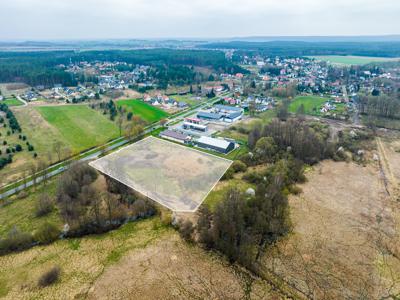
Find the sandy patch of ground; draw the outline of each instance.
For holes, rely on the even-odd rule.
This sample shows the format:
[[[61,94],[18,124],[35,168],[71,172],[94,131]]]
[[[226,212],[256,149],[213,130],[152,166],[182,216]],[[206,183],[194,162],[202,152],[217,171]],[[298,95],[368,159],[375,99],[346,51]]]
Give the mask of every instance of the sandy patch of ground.
[[[129,89],[125,89],[127,90],[124,90],[124,98],[134,99],[141,98],[142,96],[142,94],[134,90]]]
[[[251,278],[247,274],[228,265],[216,257],[211,256],[195,246],[191,246],[181,241],[179,236],[175,235],[159,241],[155,244],[139,251],[133,251],[125,256],[118,264],[107,269],[91,288],[87,299],[223,299],[244,299],[246,295],[251,295],[251,299],[277,299],[278,295],[271,291],[270,287],[261,281]]]
[[[309,297],[316,299],[375,299],[400,291],[400,264],[398,259],[400,252],[397,219],[399,212],[398,203],[393,203],[386,193],[377,165],[370,164],[364,167],[351,163],[324,161],[307,175],[308,182],[302,185],[303,193],[299,196],[289,197],[294,230],[293,234],[279,244],[275,251],[269,251],[262,262],[266,267],[282,277],[290,284]]]

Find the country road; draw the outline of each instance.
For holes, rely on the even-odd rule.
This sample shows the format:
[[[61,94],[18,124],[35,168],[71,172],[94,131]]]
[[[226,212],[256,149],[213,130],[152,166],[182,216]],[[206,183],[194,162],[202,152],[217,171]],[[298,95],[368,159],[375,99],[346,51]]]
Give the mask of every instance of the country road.
[[[63,172],[67,169],[66,163],[79,162],[87,161],[98,158],[101,154],[107,152],[114,150],[132,141],[123,138],[119,138],[97,148],[94,148],[99,150],[90,154],[94,149],[89,150],[85,152],[81,153],[77,159],[71,159],[66,161],[60,162],[55,165],[51,166],[44,171],[43,172],[47,175],[40,175],[33,177],[36,179],[29,179],[25,181],[24,179],[9,184],[3,187],[3,189],[7,189],[7,187],[17,184],[17,186],[9,189],[4,192],[0,194],[0,200],[13,195],[25,189],[59,174]],[[226,93],[220,95],[217,99],[206,101],[205,103],[193,108],[188,111],[174,117],[169,120],[167,124],[173,123],[185,117],[193,114],[197,111],[209,105],[212,105],[217,102],[221,100],[226,94]],[[155,130],[160,128],[162,126],[158,123],[147,126],[142,136],[146,135]],[[107,146],[106,149],[102,147]]]

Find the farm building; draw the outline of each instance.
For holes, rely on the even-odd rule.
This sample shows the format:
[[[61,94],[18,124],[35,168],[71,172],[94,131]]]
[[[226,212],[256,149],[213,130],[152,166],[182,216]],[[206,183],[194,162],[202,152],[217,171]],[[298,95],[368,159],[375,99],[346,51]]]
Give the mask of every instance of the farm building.
[[[187,135],[176,131],[170,130],[166,130],[160,133],[160,137],[173,141],[181,143],[185,143],[189,142],[191,138]]]
[[[211,150],[226,154],[235,149],[235,145],[233,142],[230,142],[225,140],[213,138],[205,136],[201,136],[196,142],[197,146],[202,148]]]

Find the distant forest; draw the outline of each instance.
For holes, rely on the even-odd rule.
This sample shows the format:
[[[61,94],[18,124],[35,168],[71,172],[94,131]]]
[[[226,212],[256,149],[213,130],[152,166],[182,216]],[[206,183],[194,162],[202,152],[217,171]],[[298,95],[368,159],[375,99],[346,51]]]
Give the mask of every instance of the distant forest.
[[[154,67],[156,71],[152,75],[159,80],[161,85],[174,84],[188,84],[195,83],[199,78],[194,70],[193,66],[210,68],[216,72],[224,72],[233,74],[239,72],[246,72],[245,70],[229,61],[225,57],[224,53],[219,51],[199,50],[148,49],[143,50],[122,50],[88,51],[81,52],[67,51],[27,52],[0,52],[0,82],[23,82],[33,86],[40,85],[51,86],[55,84],[62,84],[66,86],[73,86],[83,81],[83,76],[75,75],[66,72],[62,69],[55,67],[61,64],[68,65],[70,61],[75,62],[85,61],[89,62],[100,61],[117,61],[135,65],[149,65]]]
[[[200,47],[211,49],[237,49],[239,55],[245,53],[257,53],[272,56],[298,56],[327,55],[348,55],[363,56],[386,57],[400,57],[400,42],[392,41],[394,42],[309,42],[287,41],[263,42],[256,42],[234,41],[233,42],[217,43],[211,43],[203,45]]]

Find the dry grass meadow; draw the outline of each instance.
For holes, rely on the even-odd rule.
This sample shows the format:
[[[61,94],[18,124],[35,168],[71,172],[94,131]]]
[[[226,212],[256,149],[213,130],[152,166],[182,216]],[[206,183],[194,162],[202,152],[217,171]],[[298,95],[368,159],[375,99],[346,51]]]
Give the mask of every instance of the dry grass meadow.
[[[308,297],[316,299],[377,299],[400,293],[400,274],[399,203],[395,201],[387,194],[378,163],[371,163],[363,166],[353,163],[325,161],[307,174],[308,182],[301,186],[303,193],[298,196],[290,196],[291,213],[294,226],[294,233],[284,240],[263,258],[264,267],[285,279],[285,281]]]

